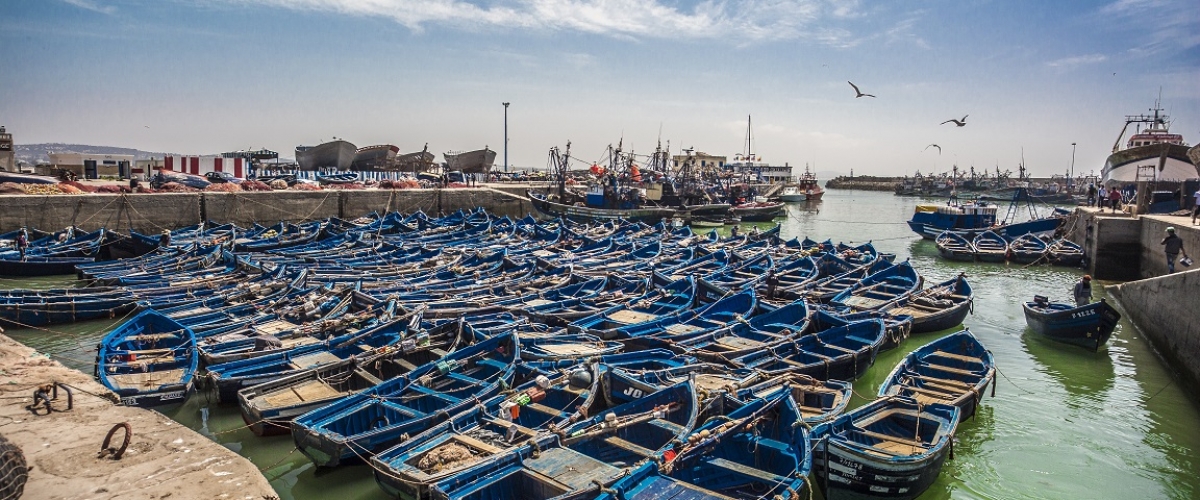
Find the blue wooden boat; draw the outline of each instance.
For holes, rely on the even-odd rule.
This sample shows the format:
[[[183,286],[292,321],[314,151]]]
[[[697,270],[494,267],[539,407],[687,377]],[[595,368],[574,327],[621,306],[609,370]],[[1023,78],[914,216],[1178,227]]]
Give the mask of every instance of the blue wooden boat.
[[[593,335],[583,334],[564,334],[559,333],[546,336],[529,337],[521,335],[521,356],[523,360],[538,361],[547,361],[567,359],[581,359],[618,353],[624,348],[624,344],[616,341],[605,341]]]
[[[231,403],[237,401],[237,392],[243,388],[263,383],[297,373],[319,368],[357,357],[382,352],[398,347],[399,342],[406,337],[418,335],[419,315],[409,314],[395,320],[374,326],[351,330],[341,335],[311,343],[280,349],[256,347],[248,352],[256,355],[207,366],[204,384],[216,389],[217,402]],[[454,337],[438,330],[439,337]],[[259,346],[265,344],[260,337]]]
[[[882,270],[868,276],[832,298],[830,302],[835,305],[848,307],[856,311],[867,310],[877,310],[919,291],[924,281],[911,265],[906,261]]]
[[[661,338],[684,337],[721,328],[752,315],[757,306],[757,299],[753,288],[726,296],[712,303],[689,309],[684,309],[672,314],[647,321],[617,328],[611,330],[591,331],[605,338],[627,338],[636,339],[651,335]]]
[[[519,345],[515,333],[508,332],[458,350],[439,360],[422,365],[404,376],[391,379],[373,387],[297,417],[292,423],[292,435],[298,449],[318,466],[333,467],[348,462],[365,459],[445,420],[454,414],[494,395],[504,386],[510,386],[514,373],[514,365],[519,356]]]
[[[768,312],[753,315],[746,319],[729,322],[727,326],[694,334],[674,334],[666,330],[654,337],[668,343],[668,348],[680,353],[695,356],[709,361],[720,362],[756,351],[767,349],[781,343],[790,342],[809,330],[809,309],[806,301],[799,300]]]
[[[800,419],[810,427],[836,418],[845,412],[853,394],[853,386],[850,382],[833,379],[822,381],[805,375],[785,374],[745,387],[730,395],[743,403],[761,398],[767,398],[779,393],[790,394],[800,411]]]
[[[974,415],[989,384],[994,384],[996,372],[994,357],[969,330],[961,330],[925,345],[908,354],[886,378],[879,390],[879,397],[903,396],[911,398],[923,405],[940,403],[958,407],[963,420]]]
[[[699,407],[695,390],[690,383],[684,382],[646,396],[636,401],[605,410],[599,414],[570,426],[558,434],[548,434],[521,448],[485,460],[477,466],[448,477],[434,486],[431,497],[457,500],[478,499],[498,500],[524,498],[585,499],[594,498],[624,474],[648,460],[654,462],[673,452],[674,444],[683,441],[696,425]]]
[[[825,276],[795,288],[785,289],[787,298],[803,298],[815,303],[828,303],[837,295],[858,284],[870,275],[893,267],[892,263],[879,259],[870,264],[856,267],[837,257],[828,256],[822,258],[823,266],[831,272],[822,271]]]
[[[289,432],[291,422],[295,417],[345,397],[373,387],[387,380],[407,374],[418,366],[438,360],[479,338],[468,323],[448,323],[423,331],[414,332],[398,342],[382,349],[364,350],[355,356],[311,369],[301,369],[289,375],[238,390],[237,398],[243,419],[256,435],[285,434]]]
[[[905,316],[911,317],[911,333],[924,333],[944,330],[959,326],[973,308],[973,291],[964,274],[960,274],[956,277],[920,291],[882,308],[882,311],[890,315]]]
[[[957,407],[938,403],[923,405],[909,398],[894,397],[878,399],[832,421],[814,427],[812,434],[814,445],[814,479],[827,500],[878,498],[909,500],[919,497],[937,478],[950,451],[955,429],[960,419],[960,411]]]
[[[812,459],[808,429],[801,423],[801,410],[787,392],[780,392],[767,397],[750,400],[721,419],[711,419],[694,430],[683,443],[670,451],[660,463],[647,462],[605,490],[596,498],[603,500],[641,500],[682,499],[695,500],[760,499],[764,498],[796,500],[811,497],[809,481]]]
[[[991,262],[995,263],[1004,262],[1007,260],[1008,241],[998,234],[990,230],[985,230],[974,237],[972,242],[975,252],[975,260],[982,262]]]
[[[15,255],[0,258],[0,276],[17,276],[28,277],[41,276],[72,275],[76,273],[75,266],[81,264],[93,263],[96,259],[94,257],[48,256],[28,255],[23,258]]]
[[[319,184],[324,185],[336,185],[353,183],[359,181],[358,174],[352,173],[341,173],[337,174],[317,174],[315,177]]]
[[[888,350],[896,347],[910,336],[912,328],[912,317],[907,315],[891,314],[881,311],[859,311],[855,312],[848,308],[838,308],[825,306],[816,310],[812,316],[811,331],[820,331],[864,320],[882,320],[885,325],[885,341],[880,350]]]
[[[139,313],[106,335],[99,344],[96,359],[95,375],[101,384],[119,396],[123,405],[129,406],[150,407],[184,402],[193,389],[193,379],[198,366],[198,356],[195,347],[195,336],[191,330],[163,315],[150,309]]]
[[[1104,300],[1077,307],[1062,303],[1051,303],[1043,296],[1035,296],[1033,301],[1023,303],[1023,307],[1027,323],[1032,331],[1047,338],[1057,341],[1081,346],[1095,351],[1108,342],[1121,316],[1119,312]]]
[[[1008,256],[1010,261],[1022,264],[1031,264],[1040,261],[1045,258],[1048,247],[1047,243],[1039,238],[1032,234],[1025,234],[1014,239],[1009,243],[1008,252]]]
[[[1077,267],[1081,265],[1084,257],[1084,252],[1081,246],[1069,240],[1063,239],[1059,239],[1050,244],[1047,250],[1050,263],[1056,265],[1073,267]]]
[[[622,327],[652,321],[692,307],[696,291],[696,280],[690,276],[683,279],[677,280],[659,289],[652,290],[623,304],[615,306],[601,312],[571,322],[568,327],[571,331],[580,332],[615,330]]]
[[[511,453],[548,433],[563,429],[585,418],[598,392],[597,388],[600,378],[595,364],[584,364],[552,376],[540,375],[516,388],[511,394],[499,396],[457,414],[430,429],[372,457],[371,465],[378,483],[384,491],[395,497],[416,499],[429,497],[429,490],[435,484],[474,468],[492,457]]]
[[[783,343],[770,349],[756,352],[730,360],[733,366],[760,371],[772,375],[794,373],[806,375],[822,380],[834,379],[853,380],[859,377],[872,365],[885,337],[885,324],[879,320],[866,320],[804,336],[793,342]]]
[[[943,231],[935,240],[936,246],[940,256],[949,260],[968,262],[973,262],[975,259],[976,251],[972,243],[963,234],[952,231]]]

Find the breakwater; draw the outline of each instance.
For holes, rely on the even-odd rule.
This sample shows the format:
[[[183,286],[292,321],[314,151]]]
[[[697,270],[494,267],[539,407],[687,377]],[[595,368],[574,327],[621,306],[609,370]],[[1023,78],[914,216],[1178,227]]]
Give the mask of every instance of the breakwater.
[[[1151,342],[1157,350],[1179,374],[1185,387],[1194,395],[1200,387],[1200,314],[1197,310],[1195,292],[1200,289],[1200,269],[1115,285],[1107,291],[1114,297],[1122,310]]]
[[[246,227],[256,223],[298,222],[333,217],[352,219],[374,211],[411,213],[419,210],[432,214],[482,207],[497,215],[524,216],[534,210],[523,193],[526,186],[432,189],[287,191],[227,193],[217,192],[143,194],[15,195],[0,197],[5,208],[0,213],[0,232],[12,231],[24,226],[49,230],[75,225],[86,230],[105,228],[118,231],[130,229],[145,233],[177,228],[209,221],[220,223],[233,223]]]
[[[848,176],[839,176],[829,180],[825,183],[825,187],[831,189],[854,189],[876,191],[894,191],[902,182],[902,178],[892,177],[856,176],[852,177]]]

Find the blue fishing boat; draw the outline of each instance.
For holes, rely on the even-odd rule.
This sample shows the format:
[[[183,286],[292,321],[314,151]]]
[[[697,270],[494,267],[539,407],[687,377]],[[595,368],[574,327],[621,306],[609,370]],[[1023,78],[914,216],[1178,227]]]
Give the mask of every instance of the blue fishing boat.
[[[510,331],[459,350],[437,361],[422,365],[404,376],[395,378],[295,418],[292,423],[292,435],[298,449],[318,466],[333,467],[348,462],[365,459],[445,420],[454,414],[496,394],[504,386],[510,386],[514,373],[514,365],[519,357],[519,346],[515,333]]]
[[[837,306],[848,307],[856,311],[865,310],[877,310],[906,297],[921,289],[923,280],[907,260],[882,270],[868,276],[832,298],[830,302]]]
[[[801,410],[786,391],[765,397],[753,399],[719,419],[711,419],[694,430],[685,441],[668,452],[660,462],[647,462],[605,490],[596,498],[603,500],[656,500],[669,498],[694,500],[743,499],[758,499],[765,498],[795,500],[811,497],[809,478],[812,462],[808,429],[802,423]]]
[[[809,307],[805,300],[798,300],[771,311],[753,315],[746,319],[731,321],[726,326],[697,333],[674,333],[667,330],[653,337],[666,342],[673,351],[711,361],[718,362],[748,354],[755,351],[767,349],[779,344],[792,341],[809,330]]]
[[[940,256],[949,260],[968,262],[974,262],[976,251],[971,242],[963,234],[952,231],[943,231],[935,240],[937,249]]]
[[[895,314],[872,310],[855,312],[848,308],[839,308],[828,306],[823,306],[815,311],[812,316],[811,331],[820,331],[864,320],[882,320],[885,324],[885,341],[880,350],[886,350],[894,348],[910,336],[912,328],[912,317],[907,315]]]
[[[1067,304],[1049,302],[1046,297],[1035,296],[1034,300],[1023,304],[1026,320],[1031,330],[1052,340],[1081,346],[1096,351],[1109,340],[1121,316],[1119,312],[1104,300],[1077,307]]]
[[[944,231],[984,230],[996,224],[998,206],[984,202],[959,205],[917,205],[912,218],[908,223],[911,229],[926,239],[935,239]]]
[[[879,320],[866,320],[801,337],[793,342],[783,343],[769,349],[752,353],[730,360],[730,364],[737,367],[757,370],[772,375],[794,373],[811,376],[820,380],[836,379],[853,380],[861,376],[872,364],[885,339],[885,324]]]
[[[238,390],[237,398],[243,419],[256,435],[285,434],[289,432],[291,422],[295,417],[399,376],[406,375],[417,367],[443,358],[463,345],[467,345],[479,338],[468,323],[447,323],[425,331],[418,331],[383,349],[363,350],[356,356],[309,369],[301,369],[289,375]]]
[[[623,475],[648,460],[654,462],[673,452],[674,444],[683,441],[697,424],[699,406],[694,388],[689,382],[682,382],[629,403],[607,409],[592,417],[568,427],[560,433],[546,435],[519,449],[499,455],[437,483],[431,497],[458,500],[477,499],[499,500],[524,498],[593,499]]]
[[[1026,234],[1012,240],[1009,244],[1008,253],[1008,257],[1010,261],[1022,264],[1032,264],[1043,260],[1046,256],[1048,249],[1047,243],[1039,238],[1031,234]]]
[[[800,411],[800,420],[809,427],[836,418],[845,412],[853,394],[853,386],[850,382],[833,379],[821,381],[805,375],[785,374],[741,389],[731,396],[744,403],[756,399],[767,398],[780,393],[790,394]]]
[[[163,315],[150,309],[139,313],[106,335],[99,344],[96,359],[95,376],[104,386],[119,396],[123,405],[129,406],[150,407],[183,402],[194,388],[193,379],[198,366],[195,336],[191,330]]]
[[[973,291],[963,273],[951,279],[915,293],[880,309],[889,315],[906,316],[911,317],[911,333],[924,333],[944,330],[959,326],[973,308]]]
[[[903,396],[911,398],[921,404],[941,403],[958,407],[964,420],[974,415],[990,383],[994,384],[996,372],[994,357],[969,330],[961,330],[925,345],[908,354],[887,377],[879,389],[878,397]]]
[[[497,396],[484,403],[461,412],[432,428],[372,457],[371,464],[380,487],[393,497],[414,499],[427,498],[432,485],[479,466],[490,458],[511,453],[540,437],[567,427],[585,418],[598,392],[597,386],[600,379],[595,363],[580,365],[552,376],[540,375],[519,386],[510,394]]]
[[[532,361],[547,361],[567,359],[581,359],[618,353],[624,348],[624,344],[616,341],[605,341],[593,335],[583,334],[564,334],[559,332],[551,333],[546,336],[521,336],[521,359]]]
[[[337,173],[335,174],[317,174],[315,177],[318,183],[322,185],[334,185],[349,184],[359,181],[358,174],[354,173]]]
[[[692,307],[697,290],[695,279],[690,276],[665,285],[660,289],[655,289],[647,292],[640,297],[634,298],[623,304],[615,306],[601,312],[571,322],[567,327],[572,331],[578,332],[605,331],[614,331],[619,328],[655,320]]]
[[[821,261],[826,263],[830,273],[822,272],[825,276],[794,288],[785,289],[786,298],[804,298],[815,303],[828,303],[839,294],[863,281],[866,277],[894,266],[895,265],[882,259],[875,260],[870,265],[854,266],[837,257],[828,256]]]
[[[909,398],[893,397],[878,399],[832,421],[813,427],[812,438],[814,445],[814,478],[827,500],[878,498],[908,500],[917,498],[936,480],[951,449],[955,429],[960,419],[960,411],[957,407],[938,403],[922,404]]]
[[[1059,239],[1050,244],[1047,250],[1050,263],[1056,265],[1072,267],[1077,267],[1083,264],[1084,252],[1081,246],[1069,240],[1063,239]]]
[[[972,244],[975,251],[975,260],[982,262],[991,262],[995,263],[1004,262],[1007,260],[1008,241],[994,231],[986,230],[973,237]]]
[[[750,289],[724,297],[714,302],[691,309],[685,309],[673,314],[643,322],[617,328],[610,331],[600,331],[599,334],[608,338],[629,338],[636,339],[651,335],[661,338],[668,338],[676,336],[681,338],[707,331],[718,329],[751,316],[757,307],[757,299],[754,290]]]

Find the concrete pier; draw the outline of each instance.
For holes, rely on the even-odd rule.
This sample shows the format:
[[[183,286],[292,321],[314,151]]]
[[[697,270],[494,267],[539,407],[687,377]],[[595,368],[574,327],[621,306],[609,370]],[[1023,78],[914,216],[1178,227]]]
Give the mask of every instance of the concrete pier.
[[[257,223],[268,225],[283,221],[298,222],[335,217],[354,220],[373,211],[410,213],[420,210],[432,215],[482,207],[494,214],[522,217],[534,210],[524,193],[526,186],[505,186],[501,188],[490,187],[434,189],[286,191],[226,193],[210,192],[157,194],[14,195],[0,196],[4,209],[0,211],[0,232],[12,231],[24,226],[45,230],[57,230],[73,225],[89,230],[104,228],[119,231],[131,229],[139,232],[156,234],[163,229],[173,229],[208,221],[248,226]]]
[[[1180,376],[1187,392],[1193,394],[1200,394],[1200,295],[1200,268],[1188,271],[1106,287],[1107,292],[1114,297],[1121,310],[1151,342],[1157,351]]]
[[[1066,222],[1067,238],[1083,247],[1088,259],[1088,272],[1097,279],[1121,281],[1129,281],[1165,275],[1168,271],[1161,241],[1166,235],[1166,227],[1174,227],[1178,236],[1184,240],[1184,250],[1194,257],[1200,256],[1200,226],[1191,226],[1191,217],[1160,215],[1145,215],[1134,217],[1119,212],[1115,214],[1090,207],[1078,207]],[[1176,264],[1176,271],[1185,270]]]

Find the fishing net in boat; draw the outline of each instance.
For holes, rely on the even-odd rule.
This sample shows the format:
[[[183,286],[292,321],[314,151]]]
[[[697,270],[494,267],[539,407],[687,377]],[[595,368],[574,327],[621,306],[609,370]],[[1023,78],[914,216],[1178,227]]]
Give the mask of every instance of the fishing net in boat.
[[[271,181],[269,185],[272,189],[277,190],[284,190],[288,189],[288,185],[286,180],[280,179],[276,179]]]
[[[418,466],[421,470],[429,474],[433,474],[446,469],[450,469],[456,467],[461,464],[474,460],[474,456],[470,449],[465,446],[456,443],[452,443],[436,447],[419,460]]]

